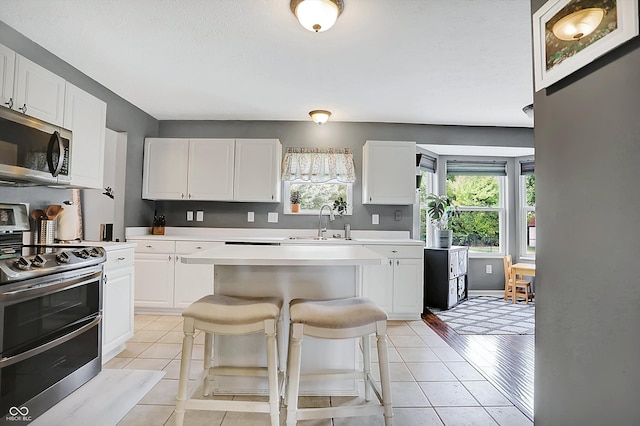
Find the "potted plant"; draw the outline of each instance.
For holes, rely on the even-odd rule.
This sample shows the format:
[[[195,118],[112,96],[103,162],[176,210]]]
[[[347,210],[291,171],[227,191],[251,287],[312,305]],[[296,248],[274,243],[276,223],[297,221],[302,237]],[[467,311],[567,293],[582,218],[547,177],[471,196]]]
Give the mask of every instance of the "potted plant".
[[[340,216],[343,216],[347,211],[347,202],[341,197],[337,198],[339,199],[334,200],[333,204],[333,208],[334,212]]]
[[[299,191],[292,191],[290,192],[291,212],[294,213],[298,213],[300,210],[300,203],[301,199]]]
[[[451,246],[452,242],[452,222],[454,218],[458,217],[459,213],[457,208],[446,195],[437,195],[432,193],[427,196],[427,212],[435,229],[435,246],[439,248],[447,248]]]

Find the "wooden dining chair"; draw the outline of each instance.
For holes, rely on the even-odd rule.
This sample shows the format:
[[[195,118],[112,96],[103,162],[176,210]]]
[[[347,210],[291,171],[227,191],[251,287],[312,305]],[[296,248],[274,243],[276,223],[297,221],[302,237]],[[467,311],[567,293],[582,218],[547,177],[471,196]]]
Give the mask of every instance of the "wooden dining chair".
[[[512,259],[511,254],[503,257],[505,277],[504,301],[511,297],[512,303],[516,302],[518,298],[524,298],[527,304],[533,299],[533,294],[530,281],[521,277],[515,276],[512,266]]]

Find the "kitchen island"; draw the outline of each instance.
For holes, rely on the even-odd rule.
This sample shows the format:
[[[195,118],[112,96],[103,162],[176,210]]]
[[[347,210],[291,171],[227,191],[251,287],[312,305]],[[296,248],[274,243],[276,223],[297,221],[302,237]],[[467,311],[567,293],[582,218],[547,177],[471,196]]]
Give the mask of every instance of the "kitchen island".
[[[293,298],[332,299],[358,296],[362,294],[362,268],[366,265],[380,265],[386,262],[387,258],[363,246],[286,245],[224,245],[190,255],[182,256],[181,261],[187,264],[214,264],[214,293],[236,296],[266,297],[271,296],[282,297],[284,301],[282,331],[279,339],[280,365],[283,370],[286,365],[286,358],[289,320],[288,303]],[[325,340],[305,338],[302,365],[303,373],[319,369],[353,369],[358,361],[355,341]],[[214,362],[220,365],[248,366],[266,363],[263,335],[244,336],[216,336],[214,343]],[[214,382],[214,392],[260,394],[267,393],[266,381],[254,378],[221,377]],[[355,380],[301,384],[301,395],[353,395],[357,393]]]

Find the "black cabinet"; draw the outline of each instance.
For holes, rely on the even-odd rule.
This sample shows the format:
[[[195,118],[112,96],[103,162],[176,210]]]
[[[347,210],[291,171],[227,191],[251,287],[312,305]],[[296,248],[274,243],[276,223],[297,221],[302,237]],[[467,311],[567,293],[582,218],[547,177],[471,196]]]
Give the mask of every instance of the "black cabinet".
[[[442,309],[448,309],[454,306],[467,297],[468,247],[460,246],[453,246],[449,248],[424,248],[424,307],[430,307]]]

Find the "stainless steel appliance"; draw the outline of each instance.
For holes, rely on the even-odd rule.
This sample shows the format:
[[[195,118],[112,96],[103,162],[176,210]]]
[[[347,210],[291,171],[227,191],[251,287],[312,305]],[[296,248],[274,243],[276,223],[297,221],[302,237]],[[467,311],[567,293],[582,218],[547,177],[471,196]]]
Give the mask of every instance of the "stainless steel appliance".
[[[45,246],[22,245],[23,226],[15,220],[16,231],[5,230],[0,235],[0,417],[0,423],[24,419],[25,414],[33,420],[101,371],[102,359],[102,335],[101,331],[102,307],[103,263],[106,259],[106,252],[101,247]],[[26,206],[0,204],[0,213],[25,209],[18,217],[26,216]]]
[[[23,185],[51,184],[60,185],[69,185],[71,180],[69,171],[72,142],[72,132],[68,130],[37,119],[7,108],[0,108],[0,183],[6,184]]]

